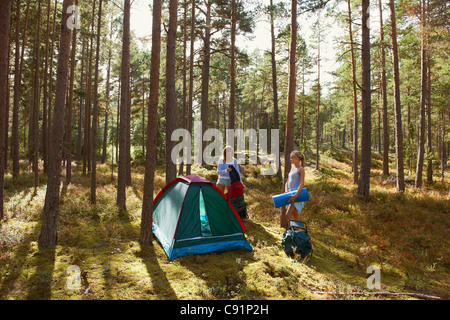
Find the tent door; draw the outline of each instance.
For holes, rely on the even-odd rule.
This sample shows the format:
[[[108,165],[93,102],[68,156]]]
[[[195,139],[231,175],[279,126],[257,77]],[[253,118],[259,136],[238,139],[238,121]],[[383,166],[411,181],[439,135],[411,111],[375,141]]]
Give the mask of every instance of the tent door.
[[[203,197],[202,189],[200,186],[199,201],[200,222],[201,224],[201,233],[202,237],[205,237],[212,236],[211,230],[206,210],[204,198]]]

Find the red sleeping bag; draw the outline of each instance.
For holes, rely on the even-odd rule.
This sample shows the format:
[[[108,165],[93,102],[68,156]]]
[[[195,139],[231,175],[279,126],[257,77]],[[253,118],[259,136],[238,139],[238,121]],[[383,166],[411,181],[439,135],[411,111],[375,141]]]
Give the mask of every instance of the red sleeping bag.
[[[232,199],[244,195],[244,186],[240,181],[236,181],[235,183],[234,181],[228,189],[228,198]]]

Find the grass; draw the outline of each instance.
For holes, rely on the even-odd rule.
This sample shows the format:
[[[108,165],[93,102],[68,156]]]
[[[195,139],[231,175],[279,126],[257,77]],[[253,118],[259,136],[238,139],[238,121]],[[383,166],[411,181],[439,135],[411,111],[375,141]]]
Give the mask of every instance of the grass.
[[[281,247],[282,230],[278,225],[279,211],[273,208],[271,196],[281,191],[281,183],[274,178],[260,176],[258,166],[245,166],[246,201],[249,209],[249,219],[243,221],[247,229],[246,237],[253,248],[252,252],[238,250],[183,257],[169,262],[161,246],[155,238],[152,246],[142,246],[138,243],[143,186],[144,168],[139,166],[133,168],[133,186],[127,189],[127,213],[120,213],[115,205],[115,184],[111,179],[111,166],[98,165],[98,201],[95,206],[89,203],[90,181],[89,176],[82,176],[80,166],[74,163],[73,181],[68,187],[63,185],[58,230],[58,246],[41,251],[37,245],[42,209],[45,197],[45,174],[40,177],[41,186],[34,190],[32,174],[25,165],[20,178],[14,179],[7,173],[5,189],[5,218],[0,225],[0,299],[75,299],[79,300],[132,299],[378,299],[387,297],[362,296],[350,294],[374,291],[367,288],[367,267],[375,264],[381,268],[381,291],[396,292],[413,292],[450,298],[448,244],[449,221],[448,180],[418,189],[408,186],[404,194],[396,193],[394,184],[384,183],[381,177],[380,160],[375,158],[370,196],[364,199],[356,195],[356,186],[352,184],[351,164],[345,154],[334,151],[321,156],[321,171],[315,171],[313,166],[306,167],[306,183],[311,197],[300,217],[307,223],[312,239],[314,251],[312,258],[305,262],[287,257]],[[72,276],[66,272],[70,266],[78,266],[81,272],[80,289],[69,289],[67,282]],[[163,168],[157,168],[155,184],[155,195],[165,184]],[[205,176],[214,177],[214,170],[193,166],[193,172]],[[413,299],[407,296],[395,296],[388,299]]]

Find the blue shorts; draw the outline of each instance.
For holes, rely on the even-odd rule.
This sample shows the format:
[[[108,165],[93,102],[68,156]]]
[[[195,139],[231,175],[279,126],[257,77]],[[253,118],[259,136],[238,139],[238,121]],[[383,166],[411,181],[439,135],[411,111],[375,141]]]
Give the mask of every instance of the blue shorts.
[[[224,178],[220,178],[220,176],[217,182],[217,183],[222,185],[226,187],[230,187],[231,185],[231,179]]]

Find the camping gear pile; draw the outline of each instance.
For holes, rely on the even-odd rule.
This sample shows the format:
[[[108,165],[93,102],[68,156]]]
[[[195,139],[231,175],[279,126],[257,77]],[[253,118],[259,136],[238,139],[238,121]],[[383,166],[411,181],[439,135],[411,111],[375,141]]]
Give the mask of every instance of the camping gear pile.
[[[231,185],[228,189],[228,197],[233,206],[241,218],[244,219],[248,218],[247,207],[247,203],[245,202],[244,191],[244,186],[241,181],[240,176],[234,166],[230,165],[228,167],[232,170],[229,172]]]
[[[153,201],[153,233],[159,241],[170,260],[183,256],[218,251],[225,251],[235,249],[253,250],[243,234],[246,230],[240,217],[233,206],[223,193],[213,184],[208,180],[196,175],[189,175],[175,179],[164,187]]]

